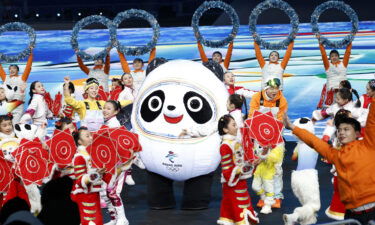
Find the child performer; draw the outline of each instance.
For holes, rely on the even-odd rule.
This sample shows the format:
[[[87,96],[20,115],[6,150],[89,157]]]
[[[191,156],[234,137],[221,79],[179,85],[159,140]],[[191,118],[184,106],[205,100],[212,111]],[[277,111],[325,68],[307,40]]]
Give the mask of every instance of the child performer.
[[[106,202],[111,219],[111,221],[105,225],[121,225],[129,223],[126,217],[124,207],[120,195],[123,187],[124,181],[129,185],[135,185],[134,181],[131,176],[131,169],[128,170],[125,166],[121,164],[118,167],[115,175],[105,174],[106,190],[105,189],[106,196],[101,195]],[[113,128],[121,127],[121,123],[117,120],[116,116],[119,112],[121,108],[120,103],[116,101],[110,100],[105,103],[103,110],[103,114],[105,123],[108,127]],[[123,169],[127,169],[127,170],[123,171]]]
[[[19,69],[18,65],[13,64],[9,66],[9,76],[8,78],[3,68],[0,63],[0,77],[2,80],[4,85],[9,85],[14,91],[15,89],[15,94],[14,99],[8,99],[8,101],[15,100],[19,100],[23,102],[25,101],[25,96],[21,93],[20,86],[25,85],[31,71],[33,59],[33,55],[32,50],[34,49],[30,48],[31,53],[28,59],[24,72],[21,77],[19,74]],[[17,108],[13,110],[12,115],[13,113],[13,124],[19,123],[19,121],[23,114],[24,110],[24,105],[22,104],[17,107]],[[16,90],[15,87],[19,87]]]
[[[336,50],[331,50],[330,54],[328,59],[326,51],[322,43],[319,34],[317,38],[319,42],[319,46],[327,78],[326,84],[323,87],[320,100],[317,106],[318,109],[331,105],[334,101],[334,95],[338,90],[340,81],[347,79],[347,67],[349,62],[352,46],[351,42],[346,48],[345,54],[342,62],[340,59],[339,52]]]
[[[143,82],[144,78],[145,80],[146,75],[145,71],[143,69],[144,63],[142,59],[140,58],[135,58],[133,61],[133,66],[134,70],[132,72],[130,69],[127,61],[124,54],[119,51],[118,52],[122,68],[124,73],[129,74],[131,74],[134,80],[134,85],[137,90],[138,90]],[[156,48],[153,48],[150,53],[149,60],[148,58],[148,63],[149,63],[155,58],[156,52]]]
[[[251,199],[249,194],[246,180],[252,175],[253,166],[244,162],[244,153],[241,144],[235,140],[236,138],[238,130],[236,123],[231,115],[224,115],[219,119],[218,128],[219,133],[222,137],[222,143],[220,148],[222,175],[222,198],[220,212],[220,217],[217,223],[223,225],[248,224],[256,224],[260,222],[253,208],[251,203]]]
[[[15,138],[15,134],[13,130],[12,118],[7,115],[0,115],[0,141],[7,138]]]
[[[34,81],[30,86],[30,90],[29,92],[30,96],[29,105],[24,115],[20,118],[20,123],[27,123],[27,122],[32,120],[32,123],[42,129],[44,129],[43,133],[45,136],[46,132],[45,129],[48,123],[47,118],[52,118],[53,116],[52,112],[50,111],[46,102],[44,98],[44,95],[46,92],[42,83],[38,81]]]
[[[287,101],[280,89],[281,84],[280,79],[276,78],[272,78],[267,81],[264,90],[255,94],[252,98],[250,104],[250,108],[248,117],[251,118],[255,110],[257,110],[263,113],[271,112],[276,119],[281,120],[288,107]],[[282,159],[281,162],[276,165],[275,184],[274,190],[275,204],[271,207],[277,208],[281,208],[281,201],[283,198],[282,190],[283,186],[282,173],[283,175],[282,164]],[[259,206],[263,206],[260,203]]]
[[[93,141],[91,133],[84,127],[80,127],[74,136],[77,146],[78,146],[76,154],[74,155],[73,162],[75,179],[74,184],[72,191],[72,200],[76,202],[80,211],[81,225],[102,225],[103,223],[102,214],[100,206],[100,197],[99,193],[102,189],[102,175],[105,170],[97,170],[91,167],[91,158],[86,149]]]
[[[256,57],[260,66],[262,70],[262,77],[261,90],[264,90],[267,81],[272,78],[278,78],[281,82],[280,86],[280,90],[283,90],[284,86],[283,79],[283,74],[286,67],[292,54],[292,52],[294,45],[294,41],[293,41],[289,44],[283,59],[281,63],[278,62],[280,57],[278,52],[276,51],[272,51],[269,55],[269,62],[266,62],[262,55],[261,50],[259,45],[254,41],[254,48]]]
[[[75,112],[72,106],[67,104],[66,104],[64,99],[62,99],[62,106],[60,110],[59,117],[62,118],[66,117],[71,119],[74,120]],[[75,97],[74,95],[75,91],[75,87],[73,83],[71,82],[67,83],[69,84],[64,83],[63,86],[63,91],[66,84],[68,86],[68,90],[70,94],[70,96]]]
[[[240,130],[244,127],[244,123],[242,111],[241,111],[243,103],[243,98],[241,95],[235,94],[231,94],[233,95],[230,95],[227,101],[227,109],[229,112],[229,113],[234,119],[236,123],[236,124],[240,131],[238,132],[237,133],[237,140],[238,142],[242,143],[242,136]]]
[[[134,80],[132,75],[126,73],[122,75],[121,80],[124,86],[124,88],[120,94],[119,93],[118,101],[125,100],[129,100],[134,101],[135,98],[138,92],[138,90],[134,85]]]
[[[231,94],[238,94],[246,98],[251,98],[256,92],[257,91],[248,90],[241,86],[235,86],[235,78],[233,73],[231,72],[226,72],[224,75],[224,83],[230,95]]]
[[[89,78],[94,78],[98,80],[100,86],[102,86],[105,92],[109,92],[108,78],[110,70],[110,49],[111,48],[107,49],[107,54],[105,60],[105,61],[102,59],[98,59],[94,61],[94,68],[90,69],[84,64],[81,58],[77,55],[77,61],[81,70],[88,75]]]
[[[64,97],[67,104],[72,106],[74,110],[78,113],[81,121],[81,126],[85,126],[90,131],[96,131],[104,124],[104,120],[103,116],[102,109],[105,103],[105,101],[100,100],[96,100],[96,96],[98,95],[99,86],[99,82],[94,78],[88,78],[85,85],[84,89],[88,96],[86,100],[79,101],[70,96],[70,93],[67,85],[64,85]],[[123,107],[131,103],[128,99],[120,102]],[[65,77],[64,80],[66,84],[68,84],[70,81],[69,77]]]

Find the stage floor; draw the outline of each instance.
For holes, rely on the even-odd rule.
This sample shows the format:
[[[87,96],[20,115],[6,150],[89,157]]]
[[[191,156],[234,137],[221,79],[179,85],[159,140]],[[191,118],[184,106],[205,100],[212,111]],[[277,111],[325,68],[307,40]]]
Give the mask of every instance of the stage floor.
[[[178,225],[214,225],[219,217],[221,196],[220,169],[216,169],[212,189],[212,198],[209,209],[196,211],[180,210],[179,204],[181,203],[183,183],[179,182],[175,182],[175,193],[177,205],[176,209],[164,210],[152,210],[148,208],[147,201],[146,172],[139,169],[133,165],[133,175],[136,185],[130,186],[125,185],[122,195],[125,207],[127,217],[131,225],[165,225],[169,224]],[[286,148],[287,148],[283,164],[284,176],[284,194],[285,198],[280,209],[274,209],[272,214],[264,215],[259,213],[260,224],[269,225],[274,225],[283,224],[282,215],[285,213],[291,213],[294,209],[300,205],[296,197],[293,195],[290,183],[291,175],[292,170],[296,168],[297,162],[291,160],[291,155],[296,144],[295,142],[287,142]],[[331,165],[323,163],[320,159],[317,165],[319,176],[320,188],[321,208],[318,214],[318,223],[324,223],[333,221],[326,216],[324,212],[329,205],[332,195],[331,173],[329,172]],[[248,180],[249,191],[254,207],[259,199],[251,189],[252,178]],[[104,217],[106,222],[110,219],[107,213]],[[260,209],[255,207],[258,214]]]

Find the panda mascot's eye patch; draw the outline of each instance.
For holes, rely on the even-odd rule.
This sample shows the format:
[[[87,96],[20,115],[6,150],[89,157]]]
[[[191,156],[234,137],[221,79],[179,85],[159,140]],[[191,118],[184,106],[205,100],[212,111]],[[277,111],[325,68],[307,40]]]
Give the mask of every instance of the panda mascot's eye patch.
[[[141,106],[141,116],[143,120],[147,122],[151,122],[156,119],[161,112],[164,103],[165,97],[165,95],[163,91],[159,90],[152,92],[143,102]]]
[[[211,108],[207,100],[196,92],[195,92],[190,91],[185,94],[183,99],[186,110],[190,116],[195,122],[199,124],[203,124],[209,121],[212,117],[213,113]]]

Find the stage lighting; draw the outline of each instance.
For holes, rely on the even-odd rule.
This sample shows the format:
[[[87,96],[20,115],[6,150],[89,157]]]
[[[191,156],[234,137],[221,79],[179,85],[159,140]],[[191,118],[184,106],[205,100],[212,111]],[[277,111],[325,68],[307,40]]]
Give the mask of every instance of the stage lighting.
[[[60,17],[62,15],[59,13],[57,13],[57,17]]]
[[[18,18],[18,14],[14,14],[14,17],[17,18]]]
[[[35,17],[39,18],[39,14],[37,13],[36,12]]]
[[[78,12],[78,16],[81,16],[82,15],[81,12]]]
[[[100,11],[99,15],[103,15],[102,11],[101,13]]]

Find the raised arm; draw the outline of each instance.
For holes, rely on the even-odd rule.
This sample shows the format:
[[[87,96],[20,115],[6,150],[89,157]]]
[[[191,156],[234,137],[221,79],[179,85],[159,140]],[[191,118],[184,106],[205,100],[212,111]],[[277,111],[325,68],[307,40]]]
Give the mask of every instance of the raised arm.
[[[254,41],[254,45],[255,55],[261,68],[263,68],[265,64],[265,61],[262,55],[261,50],[259,45]]]
[[[277,114],[277,119],[281,121],[282,121],[284,115],[288,108],[288,104],[285,97],[283,96],[280,100],[279,110]]]
[[[369,111],[364,134],[364,140],[363,138],[364,143],[368,148],[375,149],[375,108],[375,98],[372,98],[372,100]]]
[[[321,52],[322,59],[324,66],[325,70],[328,70],[329,66],[329,61],[327,56],[326,51],[322,43],[319,43],[320,52]]]
[[[198,41],[197,44],[200,55],[202,62],[208,62],[208,59],[204,51],[204,49],[201,43]]]
[[[2,66],[2,64],[0,64],[0,76],[3,82],[6,80],[6,72],[4,70]]]
[[[22,80],[25,82],[26,82],[28,78],[32,68],[33,56],[33,54],[32,49],[29,57],[24,71],[22,76]]]
[[[352,45],[352,43],[351,43],[347,46],[343,60],[343,64],[346,68],[348,65],[351,53]]]
[[[289,44],[283,59],[281,63],[281,67],[284,69],[285,69],[291,57],[294,45],[294,41],[293,41]]]
[[[130,72],[131,72],[128,64],[124,54],[119,51],[118,52],[118,53],[120,60],[121,65],[124,73],[130,74]]]
[[[105,59],[104,72],[104,73],[108,75],[110,71],[110,63],[111,65],[110,58],[110,53],[108,52]]]
[[[81,58],[77,55],[77,61],[79,65],[80,68],[84,73],[89,74],[90,70],[83,62]]]
[[[154,47],[151,51],[149,56],[148,63],[148,64],[155,58],[156,54],[156,48]]]
[[[224,62],[224,66],[227,70],[229,67],[232,55],[233,47],[233,41],[231,41],[228,46],[227,52],[225,58]]]

